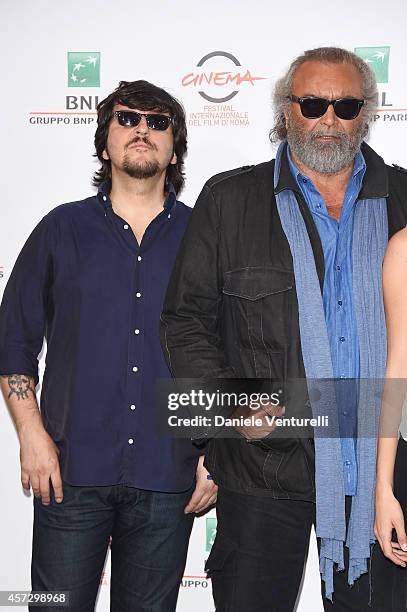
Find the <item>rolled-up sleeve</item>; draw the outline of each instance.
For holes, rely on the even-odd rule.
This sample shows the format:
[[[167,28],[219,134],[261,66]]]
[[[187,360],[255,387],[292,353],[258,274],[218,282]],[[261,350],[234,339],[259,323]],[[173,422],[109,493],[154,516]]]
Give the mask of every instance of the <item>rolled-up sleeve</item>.
[[[34,378],[36,385],[39,379],[38,372],[38,357],[42,348],[47,317],[47,306],[52,279],[53,258],[52,253],[52,239],[49,219],[47,215],[40,222],[33,231],[26,242],[17,259],[5,289],[0,309],[0,375],[23,374]]]

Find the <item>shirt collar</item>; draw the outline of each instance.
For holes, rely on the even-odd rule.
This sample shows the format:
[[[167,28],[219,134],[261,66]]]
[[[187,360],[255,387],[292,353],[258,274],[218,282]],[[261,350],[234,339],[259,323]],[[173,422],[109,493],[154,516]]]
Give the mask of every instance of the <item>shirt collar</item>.
[[[352,173],[352,177],[356,177],[359,173],[367,171],[366,170],[366,164],[365,159],[361,150],[360,149],[355,158]]]
[[[112,180],[108,179],[101,184],[98,189],[97,198],[99,202],[105,210],[112,209],[112,204],[110,199],[111,185],[111,181]],[[171,182],[166,182],[166,198],[164,204],[164,210],[169,212],[173,212],[175,208],[177,203],[177,199],[175,189]]]

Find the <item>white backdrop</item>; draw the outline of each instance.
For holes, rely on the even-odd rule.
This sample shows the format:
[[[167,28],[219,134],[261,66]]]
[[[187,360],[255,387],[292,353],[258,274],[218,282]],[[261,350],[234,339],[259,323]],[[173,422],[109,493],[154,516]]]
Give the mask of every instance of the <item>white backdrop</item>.
[[[219,171],[268,159],[274,154],[267,139],[272,121],[270,90],[293,57],[308,48],[324,45],[342,46],[359,52],[375,70],[379,79],[379,101],[371,143],[387,162],[407,165],[407,91],[405,83],[405,45],[401,26],[407,23],[407,6],[405,0],[330,3],[320,0],[291,0],[290,4],[261,0],[252,1],[234,0],[195,2],[189,0],[138,2],[133,0],[80,2],[76,0],[64,3],[53,0],[21,1],[1,4],[2,110],[0,114],[2,170],[2,189],[0,227],[0,296],[17,255],[32,228],[47,211],[60,203],[80,199],[92,193],[90,181],[96,162],[92,160],[96,102],[112,91],[120,80],[146,79],[169,90],[184,103],[188,116],[189,150],[187,161],[187,185],[181,199],[192,206],[205,180]],[[0,472],[2,543],[0,554],[0,590],[29,589],[32,503],[20,488],[17,438],[6,409],[1,406]],[[178,607],[179,612],[213,612],[211,589],[203,569],[215,531],[214,513],[196,520]],[[313,538],[298,611],[321,611],[316,546]],[[109,563],[108,559],[97,606],[98,612],[109,610]]]

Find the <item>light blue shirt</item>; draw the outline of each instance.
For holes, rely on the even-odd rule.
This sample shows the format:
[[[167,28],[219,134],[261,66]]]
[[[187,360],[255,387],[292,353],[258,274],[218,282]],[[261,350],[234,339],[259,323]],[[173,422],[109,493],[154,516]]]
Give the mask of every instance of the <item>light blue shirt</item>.
[[[308,177],[300,172],[293,162],[288,147],[287,154],[291,171],[310,209],[321,240],[324,255],[325,271],[323,291],[323,302],[332,359],[334,377],[339,379],[336,388],[342,451],[345,494],[352,495],[356,494],[357,478],[357,468],[355,439],[357,434],[357,380],[360,374],[359,345],[353,300],[352,281],[352,248],[354,209],[361,187],[366,168],[365,160],[361,152],[356,155],[353,170],[346,191],[339,222],[329,215],[325,202]]]

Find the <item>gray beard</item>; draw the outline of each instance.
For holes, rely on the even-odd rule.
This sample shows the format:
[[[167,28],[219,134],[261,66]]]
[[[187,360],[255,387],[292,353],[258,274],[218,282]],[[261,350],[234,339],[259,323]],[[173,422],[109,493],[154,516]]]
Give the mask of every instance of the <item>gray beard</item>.
[[[292,151],[302,164],[311,169],[317,172],[325,174],[331,174],[336,173],[350,166],[359,150],[365,134],[365,127],[362,122],[352,135],[342,132],[313,131],[312,133],[303,132],[294,122],[290,122],[287,131],[287,140]],[[327,134],[339,138],[340,142],[317,142],[316,138]]]
[[[123,170],[131,177],[137,179],[147,179],[157,175],[160,169],[159,166],[158,161],[151,161],[143,163],[144,164],[139,163],[131,162],[126,155],[123,161]]]

